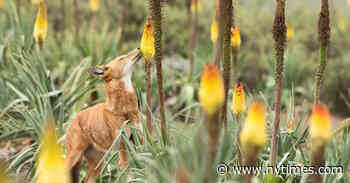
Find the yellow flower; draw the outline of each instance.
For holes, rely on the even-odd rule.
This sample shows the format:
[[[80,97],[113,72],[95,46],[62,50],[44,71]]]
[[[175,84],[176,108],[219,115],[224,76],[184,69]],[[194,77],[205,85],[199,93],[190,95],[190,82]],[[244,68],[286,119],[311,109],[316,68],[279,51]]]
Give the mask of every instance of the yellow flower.
[[[208,63],[204,69],[201,79],[200,88],[198,93],[201,104],[205,111],[208,115],[212,115],[220,109],[224,101],[224,90],[222,78],[220,74],[220,72],[216,65],[213,63]]]
[[[239,49],[241,44],[241,41],[240,32],[238,28],[231,28],[231,44],[232,48]]]
[[[245,95],[244,91],[243,86],[241,83],[237,83],[236,85],[235,83],[233,99],[232,110],[233,111],[235,115],[237,115],[245,110],[246,107],[245,102]]]
[[[0,0],[0,8],[2,6],[3,0]]]
[[[254,102],[249,109],[247,117],[240,135],[241,142],[243,150],[250,154],[256,151],[257,149],[255,148],[261,148],[266,145],[267,137],[265,127],[266,123],[265,118],[265,109],[264,104],[259,102]]]
[[[350,0],[347,0],[348,5],[350,6]]]
[[[345,19],[343,16],[339,19],[338,24],[338,28],[343,32],[345,32],[346,28],[346,24]]]
[[[9,181],[8,174],[7,176],[6,169],[3,165],[3,164],[0,163],[0,183],[8,183]]]
[[[41,1],[43,2],[40,2],[39,9],[35,23],[33,36],[37,44],[39,44],[39,46],[43,46],[42,45],[46,38],[47,34],[47,11],[45,2]]]
[[[42,137],[42,141],[38,158],[37,167],[38,176],[37,179],[37,183],[70,183],[70,178],[69,173],[66,168],[63,156],[63,151],[59,144],[58,145],[57,138],[55,132],[55,125],[50,124],[44,133]]]
[[[324,105],[319,105],[315,104],[313,107],[312,114],[310,120],[310,135],[313,142],[313,146],[318,147],[320,146],[318,145],[323,145],[328,142],[331,136],[331,128],[330,115],[328,110],[326,106]]]
[[[145,26],[141,41],[141,51],[146,62],[147,63],[151,63],[152,59],[153,58],[155,54],[154,39],[152,27],[152,23],[151,19],[148,19],[145,25]]]
[[[197,12],[199,12],[201,7],[201,3],[200,0],[190,0],[192,1],[191,4],[191,12],[194,13],[195,13],[195,12],[197,8]]]
[[[214,44],[216,43],[218,36],[218,25],[216,19],[214,18],[211,25],[211,39]]]
[[[93,12],[97,12],[99,8],[99,0],[90,0],[90,7]]]
[[[41,0],[32,0],[32,4],[38,4],[43,1]]]
[[[286,27],[287,28],[286,35],[287,39],[290,39],[294,37],[294,31],[290,24],[287,24]]]

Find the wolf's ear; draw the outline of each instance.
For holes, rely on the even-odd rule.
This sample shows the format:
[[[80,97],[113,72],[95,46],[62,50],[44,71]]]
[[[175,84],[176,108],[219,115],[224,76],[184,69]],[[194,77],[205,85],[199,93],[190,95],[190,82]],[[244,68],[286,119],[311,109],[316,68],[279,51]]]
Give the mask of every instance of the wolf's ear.
[[[89,73],[94,76],[101,78],[105,75],[105,69],[100,67],[90,67],[88,70]]]

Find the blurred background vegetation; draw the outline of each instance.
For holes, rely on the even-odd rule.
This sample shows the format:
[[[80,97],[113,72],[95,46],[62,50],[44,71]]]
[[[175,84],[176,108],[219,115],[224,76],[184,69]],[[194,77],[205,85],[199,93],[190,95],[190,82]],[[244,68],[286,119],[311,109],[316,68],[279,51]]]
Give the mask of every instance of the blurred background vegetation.
[[[11,142],[16,149],[16,156],[12,157],[11,168],[30,170],[34,167],[30,162],[35,158],[40,127],[51,115],[58,121],[62,134],[65,130],[64,122],[69,121],[80,110],[96,103],[104,101],[103,83],[90,78],[86,72],[87,67],[106,63],[113,58],[139,46],[144,24],[149,14],[147,2],[142,0],[100,0],[100,9],[96,12],[91,12],[88,0],[78,1],[78,22],[74,9],[73,1],[47,1],[49,30],[47,39],[41,51],[36,47],[32,36],[34,23],[38,6],[32,4],[30,0],[3,0],[0,10],[0,113],[0,141],[4,142],[15,139],[22,142]],[[193,83],[188,83],[187,77],[189,70],[189,52],[191,29],[188,20],[188,11],[185,1],[167,0],[163,5],[163,15],[164,81],[164,85],[169,125],[174,125],[171,121],[198,121],[203,118],[199,115],[190,115],[192,107],[200,115],[196,94],[199,86],[199,78],[204,65],[213,58],[213,47],[210,37],[210,27],[214,15],[215,1],[202,1],[199,13],[198,41],[195,51],[195,71]],[[289,37],[287,47],[282,100],[284,116],[282,122],[287,125],[292,110],[301,111],[300,121],[305,121],[305,116],[313,101],[314,73],[319,61],[319,44],[317,38],[317,23],[320,3],[287,0],[287,22],[293,34]],[[239,55],[239,78],[244,83],[251,100],[262,97],[267,104],[273,104],[274,76],[274,53],[271,29],[273,21],[274,3],[260,0],[241,1],[235,0],[235,25],[240,28],[242,43]],[[345,0],[331,0],[331,27],[332,31],[328,65],[320,100],[329,107],[337,122],[350,115],[350,51],[350,36],[350,9]],[[152,165],[157,173],[150,175],[149,180],[154,182],[158,174],[170,174],[174,167],[167,172],[163,171],[164,162],[176,162],[179,158],[185,162],[188,149],[181,147],[177,156],[171,156],[172,150],[163,155],[166,161],[158,153],[164,147],[155,145],[147,148],[152,153],[144,156],[160,156],[157,163]],[[143,63],[140,63],[132,78],[138,94],[141,108],[144,109],[145,93]],[[283,131],[288,150],[296,140],[296,134]],[[157,88],[153,86],[153,112],[157,115],[158,109]],[[226,144],[221,147],[228,154],[222,154],[221,159],[228,159],[229,153],[235,151]],[[180,130],[172,135],[181,138],[187,136]],[[328,157],[333,161],[342,162],[342,157]],[[22,144],[29,137],[28,146],[22,146]],[[135,163],[141,169],[148,165]],[[297,157],[302,159],[299,151],[295,151]],[[153,69],[153,83],[155,83],[155,69]],[[189,147],[196,143],[192,142],[183,146]],[[76,25],[80,30],[79,34],[75,32]],[[34,175],[31,170],[27,175]],[[280,156],[286,151],[281,150]],[[64,8],[60,2],[65,2]],[[186,137],[180,142],[186,142]],[[109,175],[115,170],[109,170]]]

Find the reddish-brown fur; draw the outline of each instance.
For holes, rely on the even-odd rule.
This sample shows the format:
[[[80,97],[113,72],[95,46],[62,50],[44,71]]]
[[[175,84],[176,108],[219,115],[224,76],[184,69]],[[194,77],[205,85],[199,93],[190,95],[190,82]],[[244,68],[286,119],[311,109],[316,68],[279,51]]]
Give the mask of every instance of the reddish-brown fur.
[[[111,146],[117,134],[124,122],[128,120],[134,123],[134,127],[140,127],[138,104],[136,96],[131,84],[131,74],[136,63],[141,57],[139,50],[137,49],[124,56],[118,57],[106,65],[100,68],[96,67],[89,70],[92,74],[97,76],[104,80],[106,99],[105,103],[98,104],[79,112],[73,121],[66,135],[66,147],[67,155],[66,159],[67,165],[73,174],[73,183],[77,181],[79,174],[79,169],[83,156],[87,160],[88,166],[88,175],[86,179],[86,183],[94,183],[100,171],[103,163],[98,167],[97,166],[103,156],[105,151]],[[119,162],[122,169],[126,168],[128,164],[128,155],[125,149],[124,143],[121,139],[120,143],[119,156],[120,160]],[[127,127],[127,133],[130,138],[130,129]]]

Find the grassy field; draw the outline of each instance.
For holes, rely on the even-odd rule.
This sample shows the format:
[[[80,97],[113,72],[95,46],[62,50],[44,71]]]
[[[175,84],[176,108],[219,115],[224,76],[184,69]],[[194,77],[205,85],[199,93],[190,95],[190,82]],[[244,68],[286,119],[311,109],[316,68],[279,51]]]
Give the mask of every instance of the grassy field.
[[[133,49],[139,47],[145,23],[150,14],[148,2],[139,0],[127,1],[122,0],[116,1],[100,0],[100,6],[97,12],[92,11],[88,1],[78,1],[78,12],[74,8],[73,1],[47,1],[48,34],[41,48],[37,45],[33,37],[34,24],[39,6],[28,0],[0,0],[0,161],[4,162],[13,182],[33,182],[37,179],[36,165],[45,123],[52,119],[56,122],[59,143],[64,150],[65,134],[76,114],[83,109],[105,101],[105,95],[102,81],[90,76],[87,71],[89,67],[108,63],[112,59]],[[234,84],[231,80],[228,93],[228,103],[227,126],[220,128],[219,140],[216,144],[217,153],[209,174],[207,168],[210,163],[210,137],[206,132],[207,115],[201,104],[198,94],[201,83],[201,77],[207,62],[215,60],[213,43],[210,38],[212,21],[215,13],[215,1],[202,1],[199,7],[195,46],[191,46],[192,30],[193,21],[189,20],[185,1],[168,0],[162,7],[163,79],[167,128],[167,144],[163,143],[160,124],[160,113],[155,62],[153,60],[151,74],[152,78],[151,99],[152,105],[153,135],[143,132],[144,144],[137,143],[134,150],[130,141],[127,145],[130,161],[127,170],[121,170],[118,164],[119,158],[117,152],[110,149],[106,154],[102,172],[96,182],[121,182],[125,179],[127,172],[131,172],[136,182],[174,182],[178,183],[203,182],[211,174],[210,182],[242,182],[246,180],[243,174],[226,173],[225,175],[216,175],[216,165],[223,163],[230,165],[237,165],[237,145],[240,127],[247,117],[248,110],[253,102],[258,101],[264,104],[266,111],[266,123],[267,143],[258,151],[257,162],[264,166],[272,165],[269,158],[274,119],[275,61],[275,50],[272,32],[275,1],[268,2],[257,0],[244,1],[234,0],[234,18],[235,26],[239,27],[242,41],[238,56],[238,79],[243,83],[247,109],[237,118],[231,110]],[[320,58],[320,44],[318,40],[318,19],[321,5],[321,1],[305,5],[302,1],[286,0],[286,21],[288,32],[284,58],[283,84],[281,102],[281,120],[277,156],[277,165],[306,166],[313,164],[312,143],[310,136],[309,121],[314,100],[315,74]],[[350,4],[345,0],[331,0],[330,5],[330,20],[331,36],[329,48],[328,61],[320,94],[320,101],[328,107],[331,115],[331,130],[319,133],[330,133],[331,137],[326,145],[325,162],[327,166],[342,166],[343,173],[327,174],[323,175],[323,182],[350,182],[349,168],[350,164],[350,81],[350,51],[350,37]],[[145,114],[147,110],[144,62],[140,61],[133,73],[132,80],[138,99],[140,111]],[[280,173],[276,175],[266,174],[255,175],[252,181],[269,183],[286,182],[311,182],[310,176],[306,174],[298,175]],[[192,79],[189,79],[190,71],[190,57],[192,53],[194,61]],[[87,169],[84,165],[80,175],[82,181],[87,175]],[[115,143],[127,137],[121,131]],[[146,124],[146,117],[142,114],[142,122]]]

